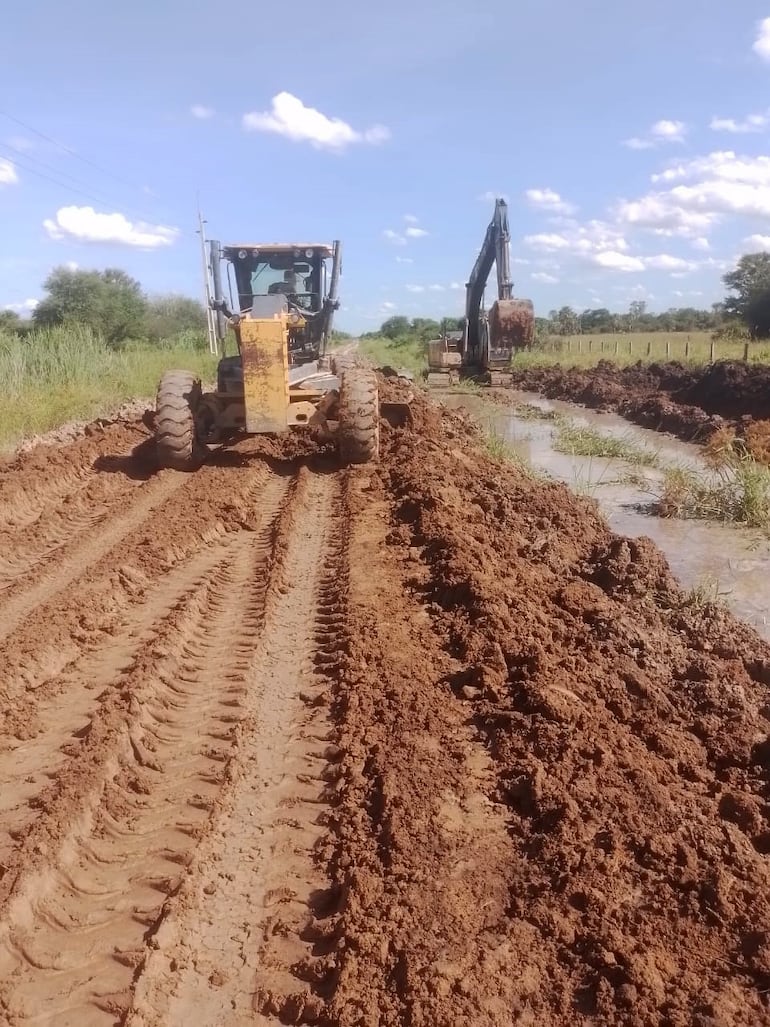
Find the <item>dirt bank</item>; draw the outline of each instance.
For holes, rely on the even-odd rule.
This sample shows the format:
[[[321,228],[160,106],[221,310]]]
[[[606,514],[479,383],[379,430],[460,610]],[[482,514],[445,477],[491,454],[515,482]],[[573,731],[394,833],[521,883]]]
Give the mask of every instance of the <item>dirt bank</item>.
[[[547,366],[516,371],[512,379],[516,388],[538,392],[547,397],[567,400],[600,410],[617,412],[631,421],[645,427],[669,432],[687,440],[704,441],[716,430],[729,424],[742,434],[751,422],[770,420],[770,367],[723,360],[705,368],[693,368],[676,362],[643,364],[621,367],[609,361],[601,361],[595,368],[572,368]],[[502,391],[497,401],[506,401]]]
[[[346,471],[302,440],[244,440],[193,475],[151,471],[139,424],[114,425],[56,451],[56,474],[34,450],[3,471],[0,510],[7,561],[0,605],[4,652],[1,680],[6,716],[0,745],[0,1022],[62,1025],[321,1024],[330,1027],[569,1025],[770,1025],[770,738],[770,647],[720,609],[688,605],[654,546],[613,536],[589,503],[487,458],[469,421],[440,414],[417,397],[413,429],[383,429],[382,464]]]

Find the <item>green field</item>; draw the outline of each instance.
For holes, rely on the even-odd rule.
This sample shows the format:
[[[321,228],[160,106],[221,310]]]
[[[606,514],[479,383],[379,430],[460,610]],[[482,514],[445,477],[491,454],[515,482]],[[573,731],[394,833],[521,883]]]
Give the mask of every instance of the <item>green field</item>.
[[[745,343],[713,340],[710,332],[674,333],[652,332],[609,335],[552,336],[528,353],[516,354],[513,366],[524,367],[546,364],[562,364],[566,366],[593,366],[601,360],[608,360],[620,364],[672,360],[702,365],[715,360],[727,359],[742,360],[745,354]],[[363,339],[360,344],[361,352],[376,363],[403,366],[417,374],[427,367],[423,340],[407,336],[393,340],[379,336]],[[748,344],[748,359],[752,362],[770,363],[770,344],[766,341]]]
[[[181,337],[168,345],[130,344],[120,350],[110,349],[87,328],[61,327],[32,333],[24,337],[0,333],[0,380],[3,384],[4,396],[0,428],[0,450],[8,451],[23,437],[43,432],[74,419],[87,419],[107,412],[128,400],[154,396],[158,380],[164,370],[173,367],[184,367],[210,378],[214,371],[215,360],[201,344],[200,336]]]

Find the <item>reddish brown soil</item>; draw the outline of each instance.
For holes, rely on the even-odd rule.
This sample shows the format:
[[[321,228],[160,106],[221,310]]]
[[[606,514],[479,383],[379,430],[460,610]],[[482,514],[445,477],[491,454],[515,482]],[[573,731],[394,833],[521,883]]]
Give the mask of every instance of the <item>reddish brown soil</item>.
[[[690,606],[654,545],[613,536],[589,502],[486,457],[471,422],[439,412],[417,396],[411,429],[384,426],[381,465],[342,471],[305,441],[244,440],[193,475],[153,473],[145,450],[130,454],[143,429],[118,424],[52,454],[58,473],[44,477],[45,459],[33,451],[2,472],[1,525],[7,534],[0,612],[5,726],[0,737],[0,1023],[149,1025],[312,1023],[333,1027],[645,1025],[770,1025],[770,648],[722,609]]]
[[[567,400],[600,410],[617,412],[628,419],[645,427],[669,432],[687,440],[704,440],[727,422],[742,434],[750,422],[770,420],[770,367],[723,360],[705,368],[691,368],[676,362],[644,364],[639,363],[624,368],[603,359],[594,368],[538,367],[513,372],[513,385],[518,388],[538,392],[547,397]]]

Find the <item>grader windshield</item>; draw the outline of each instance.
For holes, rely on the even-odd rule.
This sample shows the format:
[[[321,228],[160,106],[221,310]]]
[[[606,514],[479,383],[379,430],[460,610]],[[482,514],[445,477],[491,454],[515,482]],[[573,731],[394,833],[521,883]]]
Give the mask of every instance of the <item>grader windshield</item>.
[[[240,311],[250,310],[256,296],[286,295],[289,302],[309,312],[317,312],[321,310],[326,291],[326,270],[325,259],[333,254],[327,246],[282,247],[227,247],[224,254],[234,268]]]

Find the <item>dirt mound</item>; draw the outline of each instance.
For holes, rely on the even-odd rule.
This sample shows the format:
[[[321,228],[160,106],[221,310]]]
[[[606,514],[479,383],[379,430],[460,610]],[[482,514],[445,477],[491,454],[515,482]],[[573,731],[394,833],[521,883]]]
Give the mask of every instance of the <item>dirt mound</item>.
[[[303,435],[242,441],[217,453],[196,473],[156,472],[145,458],[146,431],[136,424],[112,425],[63,447],[32,451],[2,470],[0,613],[2,721],[0,725],[0,1020],[9,1024],[120,1023],[130,1027],[304,1023],[328,1027],[645,1025],[770,1025],[770,648],[723,610],[688,601],[652,543],[613,535],[590,502],[487,456],[471,421],[442,411],[414,390],[411,427],[382,426],[381,464],[345,469]],[[406,382],[382,381],[382,397],[397,401],[413,391]]]
[[[538,392],[549,398],[566,400],[604,411],[613,411],[642,426],[672,433],[688,441],[705,439],[728,423],[742,435],[752,420],[770,419],[770,367],[725,361],[703,368],[693,369],[676,362],[631,365],[624,368],[603,359],[593,368],[546,366],[514,371],[513,384],[518,389]],[[504,394],[497,394],[497,402],[506,402]]]
[[[717,608],[691,609],[652,543],[614,537],[590,506],[558,485],[544,485],[487,459],[465,445],[465,424],[448,416],[439,432],[389,436],[380,494],[394,521],[385,542],[432,620],[430,636],[415,613],[405,633],[404,593],[377,573],[384,623],[362,622],[343,689],[351,729],[371,743],[349,753],[341,822],[360,826],[341,851],[360,853],[339,881],[347,895],[343,935],[357,939],[339,958],[347,999],[336,991],[332,1024],[468,1023],[770,1024],[767,996],[770,978],[768,691],[770,651],[756,636]],[[467,841],[479,829],[472,792],[485,793],[485,756],[492,764],[483,851]],[[467,851],[444,853],[446,810],[455,810]],[[478,772],[469,771],[467,747],[456,738],[458,717],[476,728]],[[375,656],[363,639],[395,643],[398,653],[377,646]],[[451,885],[442,878],[454,860],[457,872]],[[356,996],[353,981],[366,981],[365,997]],[[477,875],[490,881],[485,903]],[[363,1016],[376,1003],[384,1013]],[[507,843],[495,828],[503,820]]]

